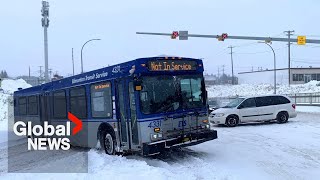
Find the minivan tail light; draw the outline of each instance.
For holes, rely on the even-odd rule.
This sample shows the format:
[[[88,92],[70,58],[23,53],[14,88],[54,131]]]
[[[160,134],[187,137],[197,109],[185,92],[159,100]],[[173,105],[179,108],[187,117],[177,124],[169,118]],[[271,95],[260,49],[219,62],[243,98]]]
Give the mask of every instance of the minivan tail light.
[[[293,109],[296,109],[296,105],[294,104],[292,104]]]

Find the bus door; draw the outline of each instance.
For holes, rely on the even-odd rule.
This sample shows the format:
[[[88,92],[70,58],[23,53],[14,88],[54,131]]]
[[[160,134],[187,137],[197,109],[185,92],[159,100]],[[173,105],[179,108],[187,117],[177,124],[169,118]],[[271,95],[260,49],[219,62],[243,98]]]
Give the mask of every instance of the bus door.
[[[50,105],[49,107],[50,97],[49,92],[45,92],[40,95],[40,122],[43,126],[44,121],[48,121],[48,124],[51,124],[49,114],[50,110],[49,112]]]
[[[138,146],[139,141],[138,136],[138,131],[136,113],[135,99],[134,92],[133,84],[132,80],[128,79],[122,79],[118,81],[117,81],[116,85],[117,89],[117,118],[120,129],[119,134],[120,132],[120,139],[122,147],[125,150],[132,149]]]

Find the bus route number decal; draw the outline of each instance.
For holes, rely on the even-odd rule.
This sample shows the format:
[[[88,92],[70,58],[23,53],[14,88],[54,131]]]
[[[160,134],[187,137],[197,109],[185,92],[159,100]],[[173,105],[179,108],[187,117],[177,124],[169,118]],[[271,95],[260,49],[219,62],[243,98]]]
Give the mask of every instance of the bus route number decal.
[[[183,127],[187,125],[187,124],[186,120],[181,120],[183,121],[179,121],[178,127]]]
[[[157,121],[153,121],[149,123],[148,127],[150,128],[154,128],[161,127],[161,120],[155,120]]]

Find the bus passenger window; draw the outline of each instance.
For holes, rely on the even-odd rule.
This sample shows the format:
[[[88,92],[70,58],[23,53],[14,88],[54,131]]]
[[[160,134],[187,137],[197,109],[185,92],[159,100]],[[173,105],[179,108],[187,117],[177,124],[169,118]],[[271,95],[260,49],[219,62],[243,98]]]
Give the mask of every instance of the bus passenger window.
[[[28,97],[28,114],[31,115],[38,115],[38,96],[32,96]]]
[[[56,119],[65,119],[67,118],[66,103],[66,94],[64,90],[62,91],[54,92],[53,95],[53,117]]]
[[[112,103],[111,84],[108,82],[102,82],[104,83],[100,83],[91,85],[91,101],[92,117],[97,118],[103,118],[112,117]]]
[[[27,101],[26,97],[20,97],[19,100],[18,105],[19,103],[19,115],[26,115],[27,113]]]
[[[87,105],[86,98],[85,87],[81,86],[83,87],[78,87],[70,89],[70,109],[71,113],[78,117],[79,118],[87,118]]]

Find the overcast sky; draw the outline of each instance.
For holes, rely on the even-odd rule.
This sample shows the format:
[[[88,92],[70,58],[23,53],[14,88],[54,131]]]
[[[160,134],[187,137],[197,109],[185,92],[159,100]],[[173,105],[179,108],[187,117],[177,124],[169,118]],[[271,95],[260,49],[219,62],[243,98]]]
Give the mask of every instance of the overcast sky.
[[[255,41],[231,40],[220,42],[215,39],[209,39],[191,38],[187,41],[172,40],[166,37],[136,35],[135,31],[164,32],[171,32],[175,30],[189,30],[189,33],[198,34],[217,34],[226,33],[233,35],[285,37],[284,30],[295,30],[295,35],[307,35],[307,38],[320,39],[320,0],[314,0],[196,0],[161,0],[156,1],[144,0],[120,0],[115,1],[107,0],[56,0],[50,1],[49,54],[49,67],[63,75],[72,74],[71,48],[74,48],[75,67],[76,73],[80,73],[80,50],[84,42],[92,38],[101,38],[101,41],[92,42],[85,47],[84,54],[84,69],[87,71],[141,57],[155,56],[163,54],[200,58],[204,58],[205,68],[208,73],[217,74],[218,68],[225,64],[225,73],[231,73],[230,56],[228,46],[232,45],[236,46],[234,56],[235,72],[246,71],[260,67],[267,68],[273,68],[273,56],[266,45],[256,43]],[[43,39],[43,29],[41,25],[41,0],[2,0],[0,4],[1,39],[0,48],[0,69],[6,69],[10,76],[27,75],[29,65],[32,75],[38,75],[39,65],[44,66]],[[292,66],[320,66],[320,45],[311,44],[306,46],[292,45]],[[276,49],[278,68],[288,66],[286,42],[275,42],[271,45]]]

